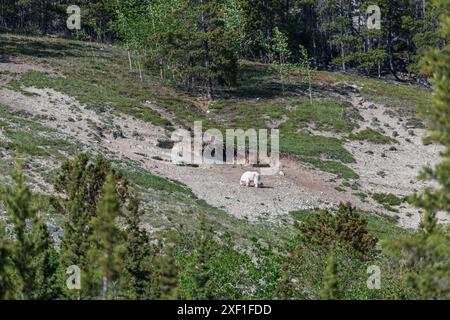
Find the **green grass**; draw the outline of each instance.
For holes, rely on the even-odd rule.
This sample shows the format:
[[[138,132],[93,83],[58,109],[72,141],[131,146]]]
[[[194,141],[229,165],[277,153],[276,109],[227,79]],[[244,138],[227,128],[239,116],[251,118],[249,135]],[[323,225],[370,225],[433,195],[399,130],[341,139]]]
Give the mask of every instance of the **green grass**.
[[[368,197],[368,195],[366,193],[362,192],[356,192],[352,194],[360,198],[362,200],[360,201],[366,202]]]
[[[39,88],[51,88],[76,98],[82,103],[99,112],[104,112],[110,108],[128,114],[130,114],[141,120],[165,127],[170,129],[171,125],[170,122],[164,119],[155,111],[141,104],[146,100],[151,100],[153,96],[150,94],[146,95],[131,86],[118,87],[120,83],[124,84],[128,83],[117,79],[111,78],[111,73],[103,77],[99,75],[96,68],[91,72],[79,69],[78,74],[69,74],[67,78],[59,77],[53,77],[41,72],[29,71],[22,75],[20,81],[23,86],[33,86]]]
[[[341,140],[336,138],[332,138],[321,136],[315,136],[297,133],[288,133],[286,134],[280,133],[280,150],[281,152],[297,156],[302,161],[311,164],[321,170],[327,172],[334,174],[341,178],[350,179],[355,179],[359,176],[350,168],[345,164],[354,163],[355,160],[349,151],[345,149]]]
[[[367,128],[367,129],[354,133],[351,134],[346,138],[351,140],[366,141],[371,142],[377,144],[384,144],[399,143],[396,139],[383,135],[380,133],[370,128]]]
[[[412,235],[415,230],[402,228],[397,226],[397,222],[396,218],[389,216],[369,212],[358,209],[357,208],[357,212],[367,221],[367,228],[369,232],[370,232],[381,240],[392,240],[399,239]],[[303,221],[311,215],[317,214],[321,210],[317,209],[308,209],[304,210],[293,211],[289,213],[295,220],[299,221]],[[333,208],[330,212],[334,212]]]
[[[381,204],[387,204],[393,206],[397,206],[401,204],[404,200],[391,193],[386,194],[384,193],[374,193],[373,195],[372,193],[372,198]]]
[[[291,211],[290,214],[295,220],[300,221],[304,221],[310,215],[316,214],[321,210],[319,209],[305,209],[301,210]]]
[[[280,130],[280,148],[282,152],[304,157],[324,158],[330,160],[337,160],[346,163],[354,163],[355,160],[349,151],[344,148],[340,139],[302,134],[287,133]]]
[[[395,212],[398,212],[398,210],[392,207],[398,206],[405,200],[401,198],[400,198],[395,195],[391,193],[386,194],[384,193],[375,193],[371,195],[373,199],[384,206],[387,210]]]
[[[341,81],[345,81],[351,83],[356,83],[362,87],[361,92],[363,96],[372,101],[383,104],[402,114],[413,115],[416,111],[425,109],[431,104],[431,90],[427,89],[422,86],[413,84],[401,83],[394,81],[388,81],[366,77],[339,73],[335,72],[319,71],[316,80],[328,83],[335,83]]]
[[[379,203],[382,204],[385,209],[389,211],[398,213],[399,211],[396,207],[400,205],[404,200],[391,193],[387,194],[381,193],[374,193],[373,195],[372,193],[372,198]]]
[[[340,162],[331,160],[323,160],[315,158],[311,158],[299,157],[303,161],[309,163],[313,165],[317,168],[325,172],[328,172],[336,175],[337,177],[345,179],[358,179],[359,175],[350,168]]]
[[[49,149],[55,149],[60,150],[67,149],[69,145],[66,140],[58,139],[54,139],[42,136],[37,135],[31,132],[20,131],[10,130],[5,130],[5,136],[11,141],[4,144],[3,146],[11,150],[15,150],[16,152],[23,153],[36,156],[46,156],[50,155]]]
[[[188,187],[177,181],[171,180],[155,175],[148,171],[138,168],[134,167],[134,168],[128,167],[120,170],[129,180],[143,188],[150,188],[156,190],[165,191],[171,193],[180,193],[185,194],[189,196],[195,196],[192,192]]]
[[[307,126],[308,124],[312,124],[316,130],[322,131],[345,132],[351,132],[358,125],[344,118],[346,106],[333,101],[323,100],[315,100],[311,103],[308,101],[298,101],[294,103],[295,109],[289,113],[289,117],[298,127]]]
[[[23,118],[29,116],[23,112],[14,112],[6,106],[0,105],[0,126],[3,130],[3,133],[9,140],[0,142],[0,146],[9,150],[34,156],[48,156],[52,154],[58,154],[60,150],[72,153],[75,149],[76,146],[64,139],[57,137],[57,132],[53,129],[44,126],[36,122]]]

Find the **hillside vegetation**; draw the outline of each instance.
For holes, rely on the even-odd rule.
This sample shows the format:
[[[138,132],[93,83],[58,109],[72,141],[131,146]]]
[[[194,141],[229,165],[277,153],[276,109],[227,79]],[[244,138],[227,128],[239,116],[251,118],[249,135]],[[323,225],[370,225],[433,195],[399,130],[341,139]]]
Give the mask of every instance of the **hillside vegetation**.
[[[381,3],[382,11],[396,14],[388,28],[376,31],[353,30],[347,17],[366,5],[357,1],[339,11],[333,1],[296,3],[287,9],[280,0],[261,7],[258,1],[154,1],[150,7],[146,1],[94,1],[85,8],[90,23],[71,33],[55,27],[63,19],[54,0],[41,13],[52,14],[52,24],[39,19],[32,0],[26,6],[18,3],[1,4],[0,67],[0,299],[440,299],[449,297],[448,165],[449,47],[448,0],[438,0],[428,9],[404,3],[396,7],[390,2]],[[242,173],[261,169],[250,164],[217,165],[172,162],[173,133],[180,128],[192,131],[195,121],[202,121],[202,130],[215,129],[223,133],[228,129],[279,129],[281,160],[278,174],[262,177],[262,188],[239,186]],[[81,272],[82,286],[75,288],[66,285],[66,268]],[[315,27],[295,32],[296,22],[311,18]],[[56,37],[29,33],[34,26],[37,33],[54,32]],[[409,39],[409,45],[397,43],[399,36]],[[368,283],[380,271],[381,282]],[[20,13],[22,23],[12,17]],[[436,48],[422,58],[429,47]]]

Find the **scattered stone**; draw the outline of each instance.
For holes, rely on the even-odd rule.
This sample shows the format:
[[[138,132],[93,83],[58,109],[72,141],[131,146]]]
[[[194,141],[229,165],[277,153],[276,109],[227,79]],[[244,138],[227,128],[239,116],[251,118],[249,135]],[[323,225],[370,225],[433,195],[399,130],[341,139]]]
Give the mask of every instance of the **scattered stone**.
[[[397,116],[396,112],[393,111],[389,109],[387,109],[382,113],[385,115],[389,116],[391,118],[395,118]]]
[[[157,142],[157,147],[164,149],[172,149],[174,145],[174,141],[168,140],[162,140],[158,139]]]
[[[387,175],[385,171],[379,171],[378,170],[377,175],[383,178],[385,178]]]
[[[132,137],[136,138],[137,140],[142,141],[144,140],[144,138],[141,134],[136,131],[133,131],[132,133]]]
[[[399,135],[400,134],[396,131],[393,131],[392,134],[393,137],[398,137]]]
[[[147,158],[147,155],[143,153],[135,152],[134,151],[135,154],[143,157]]]
[[[102,128],[98,126],[95,128],[95,130],[97,134],[100,138],[104,138],[105,137],[103,133],[103,128]]]
[[[415,136],[415,134],[414,130],[408,130],[408,134],[411,136]]]
[[[425,124],[419,119],[413,118],[409,118],[404,125],[405,128],[407,129],[411,129],[418,128],[422,129],[426,128]]]
[[[125,137],[122,130],[120,129],[122,128],[116,128],[113,132],[113,137],[114,139],[123,138],[121,139],[125,138]]]
[[[194,164],[182,162],[179,162],[175,163],[175,165],[185,167],[189,167],[198,168],[199,166],[198,164]]]
[[[395,146],[391,146],[389,149],[389,151],[398,151],[398,150]]]

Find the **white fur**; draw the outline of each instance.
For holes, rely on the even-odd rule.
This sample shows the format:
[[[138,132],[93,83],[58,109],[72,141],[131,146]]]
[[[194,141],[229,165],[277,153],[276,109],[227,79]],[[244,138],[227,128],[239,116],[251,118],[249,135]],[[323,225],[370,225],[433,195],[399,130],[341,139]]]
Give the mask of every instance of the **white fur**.
[[[250,186],[251,182],[253,182],[255,188],[256,187],[257,188],[263,184],[260,181],[260,175],[258,172],[246,171],[241,177],[240,181],[240,185],[244,185],[248,187]]]

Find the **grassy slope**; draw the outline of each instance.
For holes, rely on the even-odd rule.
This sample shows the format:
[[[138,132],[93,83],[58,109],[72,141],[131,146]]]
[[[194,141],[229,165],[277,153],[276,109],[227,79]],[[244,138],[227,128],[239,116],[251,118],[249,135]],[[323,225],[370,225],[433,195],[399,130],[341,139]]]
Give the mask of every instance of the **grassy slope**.
[[[144,82],[139,82],[137,73],[128,71],[128,62],[122,51],[109,46],[57,39],[16,36],[0,34],[0,54],[18,58],[23,61],[35,63],[55,71],[61,76],[51,76],[45,73],[30,71],[8,85],[11,89],[20,90],[22,86],[50,87],[74,97],[98,112],[118,111],[130,114],[149,122],[171,129],[173,124],[154,111],[144,106],[142,102],[150,100],[174,114],[180,122],[190,125],[196,120],[203,120],[204,129],[215,127],[222,129],[226,127],[253,128],[267,128],[272,121],[280,121],[282,151],[342,178],[356,179],[358,175],[345,165],[354,161],[350,153],[343,147],[344,139],[311,134],[307,128],[347,135],[356,127],[351,108],[344,102],[334,98],[331,94],[340,88],[330,86],[342,82],[363,84],[362,94],[372,99],[389,104],[396,111],[414,115],[414,110],[428,103],[430,95],[427,91],[414,86],[392,84],[377,80],[326,72],[318,72],[313,84],[314,100],[312,106],[307,99],[305,82],[296,74],[290,74],[285,97],[281,95],[280,84],[277,76],[266,67],[259,64],[243,62],[239,88],[221,91],[222,97],[212,105],[210,114],[206,114],[193,103],[191,98],[162,86],[157,78],[148,74],[144,74]],[[288,241],[293,229],[283,230],[282,226],[265,223],[251,224],[234,219],[221,210],[210,206],[198,199],[184,186],[140,170],[137,165],[130,163],[123,169],[141,192],[141,197],[148,202],[153,212],[146,215],[146,221],[158,228],[176,224],[190,228],[196,225],[199,211],[205,212],[221,231],[228,231],[236,235],[238,239],[265,239],[272,243]],[[31,124],[24,124],[23,128],[9,128],[6,134],[12,141],[10,147],[28,154],[39,153],[44,156],[54,156],[54,151],[61,147],[57,139],[49,140],[48,135],[31,140],[26,132],[36,129]],[[12,116],[3,110],[0,119],[1,126],[10,126]],[[373,138],[372,134],[360,138],[365,139]]]

